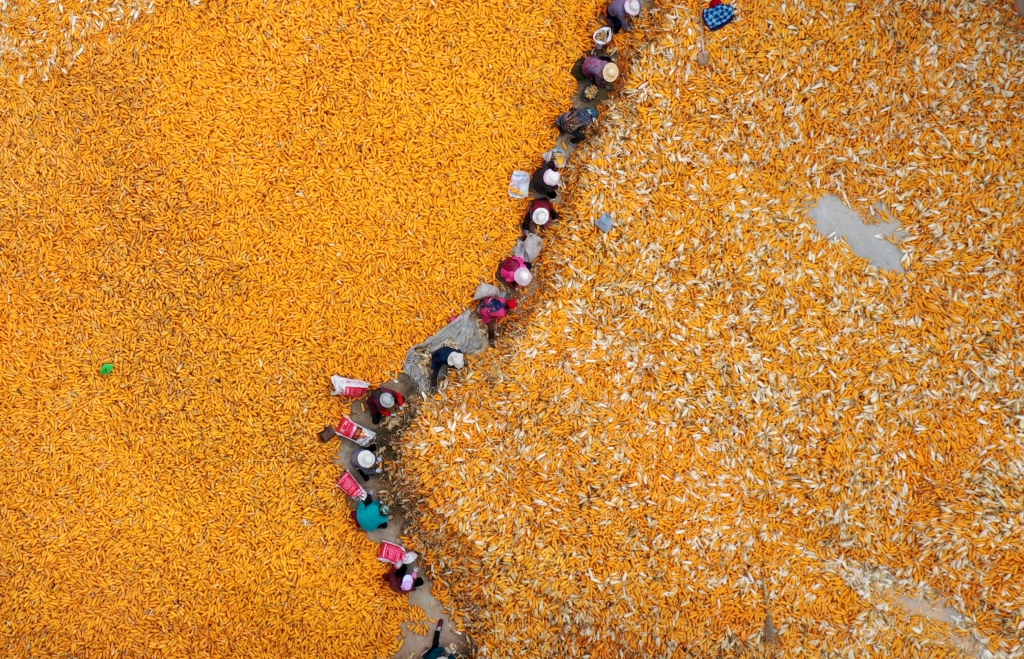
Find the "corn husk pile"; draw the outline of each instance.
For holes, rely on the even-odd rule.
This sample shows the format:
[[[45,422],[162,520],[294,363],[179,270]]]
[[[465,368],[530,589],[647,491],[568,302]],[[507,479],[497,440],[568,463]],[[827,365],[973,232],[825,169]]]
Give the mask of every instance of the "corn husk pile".
[[[383,657],[396,647],[409,604],[386,587],[375,544],[355,529],[337,487],[336,446],[318,444],[315,433],[348,410],[329,396],[328,376],[335,372],[377,382],[400,366],[405,352],[468,303],[479,278],[511,250],[525,206],[508,202],[508,175],[550,147],[553,121],[576,86],[567,71],[592,32],[597,2],[345,2],[158,3],[125,29],[98,32],[67,74],[19,76],[17,54],[3,55],[10,74],[0,81],[0,406],[0,637],[3,657]],[[17,15],[40,26],[74,4],[17,4]],[[109,361],[115,372],[102,378],[98,370]]]
[[[544,253],[544,284],[491,359],[478,361],[423,410],[403,444],[402,476],[420,513],[408,530],[441,581],[439,591],[488,657],[799,657],[946,657],[977,647],[997,657],[1024,657],[1024,348],[1021,250],[1024,245],[1024,32],[1009,3],[923,2],[834,3],[741,1],[737,22],[700,40],[696,4],[663,4],[628,74],[628,89],[604,113],[601,134],[576,159],[572,198]],[[868,218],[880,201],[903,223],[906,275],[879,269],[815,231],[803,213],[806,203],[832,192]],[[898,595],[942,599],[962,617],[956,627],[911,615],[897,604]],[[602,212],[612,213],[616,225],[607,237],[592,226]],[[709,69],[696,64],[702,44],[712,56]]]

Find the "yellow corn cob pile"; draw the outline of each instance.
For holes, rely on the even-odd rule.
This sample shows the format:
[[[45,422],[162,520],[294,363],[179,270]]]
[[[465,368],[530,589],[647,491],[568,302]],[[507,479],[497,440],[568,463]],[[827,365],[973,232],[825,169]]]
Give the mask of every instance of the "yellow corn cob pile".
[[[384,584],[375,546],[353,527],[330,460],[337,446],[317,444],[315,433],[345,410],[327,395],[331,373],[378,381],[400,364],[408,347],[432,333],[467,302],[477,282],[512,248],[523,206],[510,202],[505,191],[511,170],[536,164],[556,132],[550,126],[576,86],[567,71],[592,32],[597,2],[343,2],[158,3],[125,30],[94,34],[67,74],[21,75],[32,62],[4,52],[0,128],[0,543],[0,655],[7,657],[385,657],[394,649],[409,607]],[[18,4],[15,28],[60,22],[73,5]],[[106,379],[97,373],[106,361],[116,366]]]
[[[1001,657],[1024,657],[1024,486],[1022,278],[1024,159],[1024,32],[1009,3],[740,1],[738,22],[704,38],[713,68],[697,66],[700,39],[697,4],[664,3],[627,75],[628,89],[604,113],[600,137],[574,158],[573,194],[538,269],[542,285],[499,350],[476,361],[423,410],[403,444],[402,477],[421,515],[407,528],[446,589],[439,589],[488,657],[777,656],[961,657],[968,634],[911,615],[895,604],[898,595],[948,598],[979,645]],[[882,201],[904,225],[907,275],[882,271],[816,232],[802,213],[807,201],[837,193],[863,214]],[[780,641],[776,648],[760,647],[766,612],[765,590]],[[616,226],[606,237],[591,224],[602,211],[614,214]]]

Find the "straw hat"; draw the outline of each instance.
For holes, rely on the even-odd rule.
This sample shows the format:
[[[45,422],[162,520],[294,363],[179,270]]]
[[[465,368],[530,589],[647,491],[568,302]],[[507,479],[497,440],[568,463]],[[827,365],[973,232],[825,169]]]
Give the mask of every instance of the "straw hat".
[[[521,267],[516,270],[514,274],[514,279],[517,285],[524,287],[529,285],[532,281],[532,273],[525,267]]]
[[[639,14],[641,6],[639,0],[626,0],[624,7],[626,13],[631,16],[636,16]]]
[[[550,219],[550,215],[549,211],[545,208],[539,208],[533,211],[532,218],[533,222],[539,225],[545,225]]]
[[[376,456],[370,451],[366,450],[362,450],[357,453],[356,458],[357,462],[362,468],[367,469],[372,468],[376,462]]]
[[[614,62],[608,62],[602,70],[602,77],[607,82],[614,82],[619,77],[619,70],[617,66]]]
[[[387,392],[383,392],[379,398],[379,401],[382,407],[386,408],[390,408],[394,406],[395,402],[395,398],[391,393]]]

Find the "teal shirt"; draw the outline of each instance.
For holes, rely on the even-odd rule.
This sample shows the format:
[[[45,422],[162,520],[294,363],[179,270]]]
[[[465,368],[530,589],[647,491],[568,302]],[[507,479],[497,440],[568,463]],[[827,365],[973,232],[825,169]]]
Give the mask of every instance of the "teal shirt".
[[[448,659],[449,655],[444,647],[435,648],[424,655],[422,659]]]
[[[363,502],[359,502],[356,509],[356,515],[359,526],[365,531],[369,532],[376,531],[380,526],[388,521],[388,517],[380,512],[380,501],[372,501],[368,506]]]

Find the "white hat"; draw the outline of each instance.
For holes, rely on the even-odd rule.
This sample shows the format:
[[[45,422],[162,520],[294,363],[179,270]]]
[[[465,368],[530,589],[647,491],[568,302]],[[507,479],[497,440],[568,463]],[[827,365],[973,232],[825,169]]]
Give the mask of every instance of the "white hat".
[[[533,211],[532,218],[535,223],[539,225],[545,225],[549,221],[550,217],[549,211],[545,208],[541,207]]]
[[[391,393],[387,392],[383,392],[379,398],[380,404],[385,408],[391,408],[395,403],[395,398]]]
[[[639,0],[626,0],[624,6],[625,12],[631,16],[637,16],[639,13],[641,8]]]
[[[519,267],[514,273],[514,281],[520,286],[528,286],[532,281],[532,274],[528,268],[524,267]]]
[[[407,574],[401,579],[401,590],[406,591],[410,591],[413,589],[414,579],[411,575]]]
[[[376,457],[370,450],[361,450],[357,452],[356,459],[361,468],[368,469],[373,467],[376,462]]]
[[[613,82],[619,77],[619,70],[616,64],[612,62],[608,62],[604,67],[602,71],[602,77],[607,82]]]
[[[560,182],[561,177],[559,172],[555,170],[546,170],[543,175],[543,182],[550,186],[557,186]]]
[[[461,369],[465,364],[464,355],[460,352],[453,352],[448,356],[447,361],[449,366],[457,369]]]

